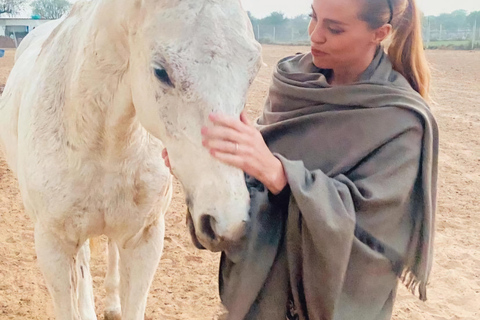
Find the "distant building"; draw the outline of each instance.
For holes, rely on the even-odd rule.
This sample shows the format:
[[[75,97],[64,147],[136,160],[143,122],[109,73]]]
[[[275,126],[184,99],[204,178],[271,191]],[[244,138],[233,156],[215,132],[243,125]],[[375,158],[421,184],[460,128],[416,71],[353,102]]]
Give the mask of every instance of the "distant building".
[[[38,26],[51,20],[43,19],[21,18],[0,18],[0,36],[10,37],[8,38],[14,39],[15,42],[20,41],[30,32]]]

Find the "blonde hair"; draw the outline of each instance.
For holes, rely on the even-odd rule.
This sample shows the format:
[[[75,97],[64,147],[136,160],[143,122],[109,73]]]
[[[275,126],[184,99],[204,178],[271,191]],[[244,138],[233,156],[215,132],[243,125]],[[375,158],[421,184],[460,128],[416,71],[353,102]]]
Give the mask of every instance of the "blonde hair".
[[[431,75],[429,66],[425,56],[423,44],[421,25],[421,16],[415,0],[363,0],[365,4],[364,9],[360,14],[360,19],[366,22],[371,29],[376,29],[387,23],[391,24],[393,30],[388,48],[388,54],[395,70],[403,75],[414,89],[426,100],[431,100],[429,95]]]

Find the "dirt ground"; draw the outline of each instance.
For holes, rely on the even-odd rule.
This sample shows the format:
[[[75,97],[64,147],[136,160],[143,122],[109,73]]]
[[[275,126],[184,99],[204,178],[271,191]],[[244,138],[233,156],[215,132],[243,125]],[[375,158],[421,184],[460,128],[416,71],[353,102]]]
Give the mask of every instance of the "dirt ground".
[[[419,301],[404,289],[400,288],[394,315],[394,320],[455,320],[480,320],[480,239],[478,229],[480,225],[480,141],[480,52],[456,51],[430,51],[427,56],[434,69],[434,98],[437,104],[433,108],[439,123],[441,134],[440,168],[435,262],[429,290],[429,299],[425,304]],[[167,227],[164,253],[150,292],[146,315],[147,319],[213,319],[220,309],[217,291],[217,276],[218,254],[197,250],[192,245],[184,223],[185,207],[182,192],[176,182],[173,203],[166,217]],[[4,161],[0,159],[0,319],[53,319],[53,308],[44,283],[36,263],[32,223],[24,213],[16,182]],[[263,67],[252,88],[247,107],[251,118],[259,116],[267,91],[273,66],[282,57],[309,49],[304,47],[264,46],[264,60],[267,66]],[[106,267],[104,254],[105,246],[100,246],[92,255],[92,271],[96,296],[97,313],[102,320],[104,290],[102,285]],[[14,51],[7,51],[5,57],[0,59],[0,85],[4,84],[13,63]]]

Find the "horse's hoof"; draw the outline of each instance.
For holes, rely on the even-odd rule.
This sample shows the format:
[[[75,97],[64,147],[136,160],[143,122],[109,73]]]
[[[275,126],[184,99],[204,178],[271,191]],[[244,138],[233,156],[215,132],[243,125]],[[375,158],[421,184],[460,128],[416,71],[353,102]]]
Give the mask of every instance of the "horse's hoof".
[[[104,316],[104,320],[121,320],[121,314],[117,311],[105,311]]]

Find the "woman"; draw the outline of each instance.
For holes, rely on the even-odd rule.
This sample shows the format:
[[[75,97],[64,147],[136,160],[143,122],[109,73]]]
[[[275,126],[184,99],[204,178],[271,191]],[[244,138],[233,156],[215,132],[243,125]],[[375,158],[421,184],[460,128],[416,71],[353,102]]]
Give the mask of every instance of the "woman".
[[[426,300],[426,285],[431,268],[438,151],[438,136],[436,124],[424,100],[428,100],[429,72],[423,50],[419,13],[414,0],[313,0],[310,27],[311,53],[282,59],[276,68],[264,112],[254,128],[243,113],[240,120],[217,114],[211,115],[213,128],[203,128],[204,146],[218,159],[245,171],[252,198],[252,225],[244,250],[236,255],[223,253],[220,274],[220,294],[231,319],[306,319],[371,320],[390,319],[399,277],[414,293],[417,287],[421,299]],[[391,43],[386,54],[381,44],[390,36]]]

